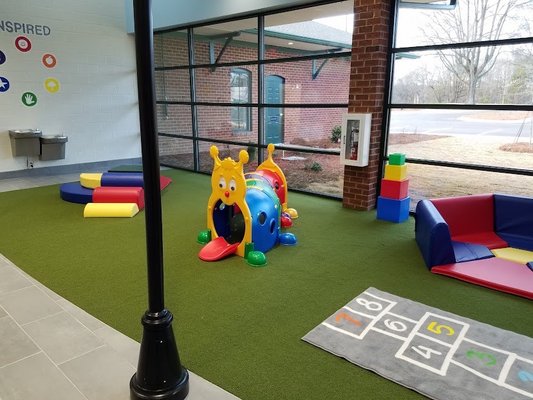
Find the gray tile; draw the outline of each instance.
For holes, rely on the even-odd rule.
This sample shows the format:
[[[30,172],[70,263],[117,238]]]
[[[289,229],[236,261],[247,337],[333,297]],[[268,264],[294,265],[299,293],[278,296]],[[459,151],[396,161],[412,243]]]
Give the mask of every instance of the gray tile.
[[[139,343],[114,329],[106,325],[94,332],[95,334],[135,368],[137,367],[140,347]]]
[[[36,286],[39,288],[54,301],[56,302],[62,299],[62,297],[50,289],[40,283],[36,281]]]
[[[15,268],[10,266],[5,267],[0,269],[0,295],[12,292],[16,290],[31,286],[32,286],[32,282],[25,277]]]
[[[0,369],[0,399],[9,400],[87,400],[79,391],[43,353],[40,353]]]
[[[89,353],[60,365],[61,369],[89,400],[116,399],[129,399],[129,381],[135,372],[135,370],[129,363],[124,360],[108,346],[104,346]]]
[[[82,309],[71,303],[65,299],[62,298],[56,302],[66,311],[88,328],[90,330],[94,332],[95,331],[107,325],[102,322],[86,312]]]
[[[190,386],[189,394],[186,400],[239,400],[239,398],[215,385],[195,374],[189,371],[189,388]]]
[[[48,296],[35,286],[21,289],[5,295],[0,296],[0,305],[21,325],[62,311],[62,309]]]
[[[3,307],[0,306],[0,318],[5,317],[3,316],[7,316],[7,314],[5,310],[4,311]]]
[[[12,318],[6,316],[0,319],[0,368],[4,366],[41,351],[15,322]]]
[[[25,325],[23,327],[26,332],[49,357],[57,364],[59,364],[95,349],[103,345],[103,341],[101,340],[67,312],[62,312]]]

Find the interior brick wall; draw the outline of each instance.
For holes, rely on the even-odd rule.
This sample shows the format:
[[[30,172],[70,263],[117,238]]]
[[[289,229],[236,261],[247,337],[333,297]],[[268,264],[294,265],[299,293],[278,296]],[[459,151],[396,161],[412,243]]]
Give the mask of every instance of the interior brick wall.
[[[389,21],[391,12],[391,2],[387,0],[354,0],[354,25],[348,111],[352,113],[372,113],[370,144],[369,161],[368,167],[361,167],[345,166],[344,174],[343,207],[361,210],[369,210],[374,208],[377,197],[377,183],[380,178],[378,174],[381,150],[380,145],[384,98],[384,90],[386,82],[387,57]]]

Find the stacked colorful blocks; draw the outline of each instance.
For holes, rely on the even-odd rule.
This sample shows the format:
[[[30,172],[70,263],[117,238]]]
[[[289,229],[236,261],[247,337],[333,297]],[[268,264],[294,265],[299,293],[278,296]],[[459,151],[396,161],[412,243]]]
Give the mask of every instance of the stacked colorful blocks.
[[[142,173],[130,172],[110,172],[106,173],[84,173],[80,174],[80,182],[67,183],[60,186],[60,195],[63,200],[75,203],[85,204],[84,213],[84,217],[133,217],[144,208],[144,185]],[[160,183],[161,189],[163,189],[171,183],[171,178],[160,176]]]
[[[386,164],[384,178],[381,182],[381,189],[377,204],[377,219],[389,221],[398,223],[403,222],[408,219],[409,213],[410,198],[408,192],[409,179],[407,177],[407,167],[405,164],[405,155],[400,153],[389,154],[389,160]]]

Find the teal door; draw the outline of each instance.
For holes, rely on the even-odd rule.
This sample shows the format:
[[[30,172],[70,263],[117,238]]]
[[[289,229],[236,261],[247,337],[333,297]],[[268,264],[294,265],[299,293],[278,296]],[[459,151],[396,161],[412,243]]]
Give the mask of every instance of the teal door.
[[[271,108],[265,108],[265,138],[266,144],[273,143],[282,143],[283,141],[284,126],[283,109],[282,107],[275,107]],[[284,104],[284,87],[285,79],[276,75],[271,75],[266,77],[266,89],[265,87],[266,104]]]

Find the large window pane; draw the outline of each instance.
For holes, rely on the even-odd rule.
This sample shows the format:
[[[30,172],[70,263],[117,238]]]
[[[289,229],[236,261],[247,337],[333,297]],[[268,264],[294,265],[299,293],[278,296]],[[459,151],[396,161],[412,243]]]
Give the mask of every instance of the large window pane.
[[[161,67],[184,66],[189,65],[188,55],[187,34],[186,30],[182,30],[168,33],[154,35],[154,62],[156,68]]]
[[[328,103],[347,104],[349,87],[350,71],[350,58],[333,58],[331,59],[322,59],[270,64],[265,64],[265,103]]]
[[[309,192],[323,194],[338,197],[342,197],[343,187],[343,167],[340,163],[339,155],[333,154],[320,154],[304,152],[292,150],[285,150],[277,149],[274,154],[274,160],[281,168],[286,176],[289,189],[296,189]]]
[[[233,21],[194,28],[194,35],[195,47],[194,51],[195,57],[195,64],[205,64],[222,63],[257,60],[258,56],[257,25],[257,18],[250,18],[246,19]]]
[[[396,47],[407,47],[424,45],[493,40],[532,36],[530,23],[533,19],[533,3],[529,1],[503,0],[458,0],[456,9],[450,10],[427,10],[400,8],[397,20],[397,28]]]
[[[191,107],[187,105],[175,105],[157,104],[157,112],[158,128],[159,132],[171,134],[178,134],[192,136]]]
[[[398,54],[395,63],[392,102],[418,104],[441,103],[496,104],[530,104],[533,100],[533,43],[529,44],[450,49],[440,51],[436,50]]]
[[[236,129],[234,121],[234,107],[208,106],[197,106],[198,124],[198,133],[200,137],[205,138],[225,140],[246,143],[250,142],[257,143],[257,108],[241,106],[240,108],[244,108],[248,109],[251,116],[251,130],[240,130]]]
[[[350,51],[352,42],[353,18],[353,1],[348,1],[341,2],[265,16],[265,55],[266,59],[281,58],[342,51]]]
[[[159,136],[159,155],[160,163],[173,167],[194,170],[193,155],[193,141],[188,139],[172,138],[163,136]]]
[[[257,103],[257,74],[258,68],[254,65],[237,66],[231,67],[217,67],[216,69],[206,68],[195,68],[196,88],[196,100],[199,102],[208,102],[216,104],[221,103],[230,103],[234,97],[235,92],[232,88],[235,83],[244,84],[244,80],[235,81],[236,72],[241,72],[241,78],[244,78],[245,73],[248,73],[249,79],[248,85],[250,90],[247,94],[251,95],[248,102]]]
[[[533,197],[533,176],[528,176],[507,174],[443,167],[416,164],[408,163],[409,191],[411,199],[411,208],[413,209],[418,201],[425,198],[433,198],[450,197],[474,194],[493,193],[500,193],[514,195],[520,195]]]
[[[533,170],[533,144],[532,140],[533,130],[532,122],[533,112],[508,111],[468,110],[393,110],[391,118],[388,153],[404,153],[409,158],[443,161]],[[473,171],[473,177],[478,172]]]
[[[190,102],[190,91],[189,70],[183,69],[178,70],[171,70],[155,71],[154,78],[155,76],[156,100],[159,101],[175,101]]]
[[[248,151],[249,157],[249,161],[243,167],[244,173],[254,171],[257,167],[257,152],[255,146],[239,145],[232,145],[208,142],[201,141],[203,142],[199,142],[200,154],[200,172],[212,173],[213,167],[213,160],[210,155],[209,150],[212,145],[216,146],[219,151],[218,157],[222,159],[230,157],[235,161],[239,161],[239,153],[242,149]]]
[[[318,148],[339,148],[336,133],[340,128],[342,120],[342,115],[348,110],[345,108],[289,108],[265,107],[265,128],[264,132],[267,143],[279,143]]]

